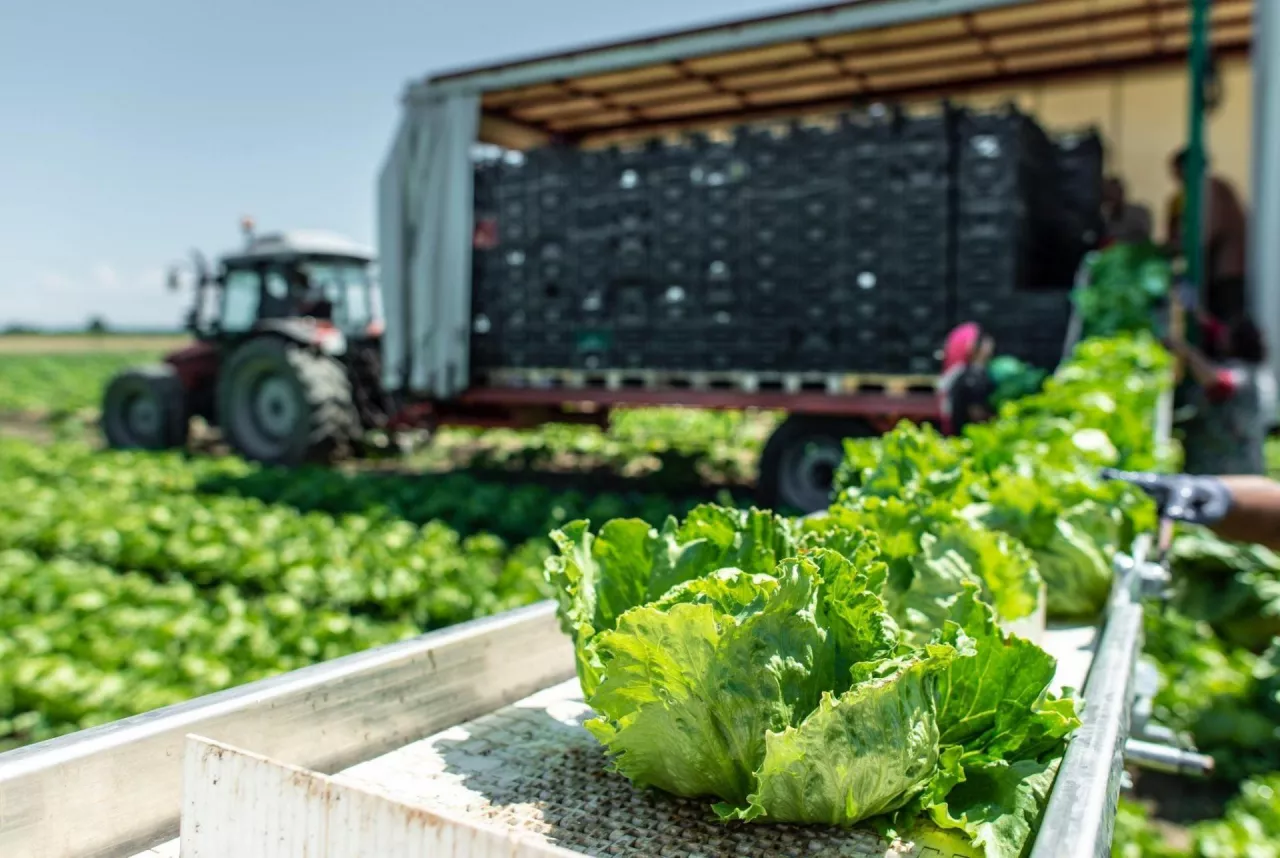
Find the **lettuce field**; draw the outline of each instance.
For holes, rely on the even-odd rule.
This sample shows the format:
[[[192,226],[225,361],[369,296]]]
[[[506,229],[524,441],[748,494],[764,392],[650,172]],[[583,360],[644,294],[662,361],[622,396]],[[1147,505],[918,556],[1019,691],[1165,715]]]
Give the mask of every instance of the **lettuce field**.
[[[541,566],[550,549],[549,531],[574,518],[638,517],[655,523],[691,508],[699,499],[629,491],[594,495],[531,483],[505,484],[460,474],[406,476],[314,470],[272,471],[229,458],[188,458],[178,454],[105,453],[81,443],[38,444],[17,438],[0,441],[0,626],[0,746],[11,747],[428,630],[532,602],[546,595]],[[150,628],[154,634],[127,634],[131,626]]]
[[[545,598],[542,564],[551,550],[549,531],[576,518],[636,517],[656,523],[710,499],[728,500],[745,477],[739,461],[758,449],[774,418],[659,410],[625,414],[607,434],[592,428],[549,427],[528,433],[448,430],[410,463],[409,474],[311,469],[284,471],[261,468],[232,458],[99,451],[92,431],[75,440],[41,443],[0,434],[0,646],[0,751]],[[155,358],[139,351],[85,354],[0,354],[0,414],[54,417],[94,409],[104,381],[121,367]],[[546,479],[526,479],[528,470],[545,472]]]

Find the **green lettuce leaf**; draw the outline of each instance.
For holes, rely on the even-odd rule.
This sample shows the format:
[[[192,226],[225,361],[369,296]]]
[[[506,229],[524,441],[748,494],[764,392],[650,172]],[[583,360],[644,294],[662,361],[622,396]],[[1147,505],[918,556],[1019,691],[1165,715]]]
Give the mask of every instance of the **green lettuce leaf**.
[[[943,635],[945,641],[962,633],[974,642],[975,653],[972,657],[956,659],[938,679],[938,718],[943,744],[964,746],[968,750],[982,750],[994,737],[1008,734],[1028,718],[1053,677],[1056,665],[1054,659],[1036,645],[1015,636],[1003,634],[995,621],[994,615],[977,597],[976,591],[970,586],[956,601],[952,615],[954,621]]]
[[[934,715],[933,676],[953,657],[948,648],[936,647],[933,653],[900,661],[890,674],[864,681],[839,697],[825,693],[817,710],[796,727],[768,734],[764,759],[757,775],[758,787],[745,808],[718,807],[722,816],[747,820],[760,819],[776,822],[819,823],[844,826],[897,809],[927,785],[934,773],[938,756],[938,730]]]
[[[673,587],[727,566],[753,573],[771,573],[780,559],[794,553],[790,524],[779,516],[753,509],[746,511],[706,505],[695,508],[683,522],[669,517],[660,532],[639,519],[613,519],[601,527],[599,534],[592,534],[586,521],[573,522],[551,534],[559,553],[546,560],[546,577],[557,595],[561,627],[574,639],[577,668],[585,693],[590,694],[599,682],[601,666],[592,644],[597,634],[614,628],[620,616],[628,610],[661,597]]]
[[[1112,583],[1112,566],[1094,542],[1066,520],[1059,520],[1056,525],[1053,539],[1042,549],[1032,552],[1047,588],[1047,605],[1050,616],[1062,618],[1093,618],[1099,613],[1110,595]]]
[[[1071,701],[1054,701],[1045,697],[1056,670],[1056,660],[1035,644],[1001,630],[991,609],[979,599],[976,590],[970,585],[956,600],[941,641],[960,647],[965,639],[972,642],[973,656],[954,659],[937,679],[937,714],[942,744],[962,746],[966,752],[982,752],[995,757],[1023,757],[1039,754],[1049,736],[1059,741],[1079,726]]]
[[[821,579],[818,624],[827,630],[834,655],[835,678],[832,690],[837,694],[843,693],[854,681],[855,670],[859,665],[875,663],[893,656],[898,644],[899,630],[880,595],[887,573],[885,565],[875,559],[877,551],[874,537],[864,531],[864,542],[849,557],[829,550],[809,550],[802,555],[817,566]]]
[[[955,552],[976,575],[981,584],[983,597],[1003,620],[1017,620],[1035,613],[1041,597],[1042,580],[1029,551],[1019,542],[1005,533],[976,526],[967,521],[958,521],[937,531],[937,550]]]
[[[846,441],[846,456],[843,468],[838,471],[835,488],[838,493],[852,491],[862,496],[899,497],[906,492],[923,493],[940,498],[948,498],[962,489],[971,477],[965,445],[961,441],[944,437],[929,425],[919,425],[903,420],[891,431],[878,438]]]
[[[1178,535],[1171,548],[1170,557],[1177,588],[1174,604],[1183,614],[1209,623],[1218,636],[1231,643],[1254,652],[1260,652],[1269,646],[1273,638],[1280,635],[1280,556],[1262,546],[1228,542],[1203,529],[1186,527]]]
[[[931,533],[921,537],[920,551],[911,560],[912,576],[910,586],[904,592],[892,592],[888,600],[891,614],[902,619],[903,626],[914,635],[917,641],[929,639],[950,617],[956,601],[967,586],[977,590],[981,582],[963,555],[952,549]]]
[[[985,503],[972,505],[965,510],[965,516],[986,527],[1005,532],[1028,547],[1035,566],[1046,587],[1048,615],[1057,618],[1092,618],[1099,612],[1111,593],[1112,565],[1107,550],[1113,551],[1118,537],[1116,522],[1097,505],[1083,502],[1066,511],[1055,495],[1046,492],[1028,478],[1001,479]],[[1098,535],[1093,539],[1081,528],[1091,526]]]
[[[1021,858],[1038,824],[1061,759],[1059,757],[1048,761],[1030,759],[1014,762],[998,759],[975,758],[963,764],[963,780],[948,791],[945,801],[934,804],[929,808],[932,821],[941,828],[962,830],[975,846],[981,848],[987,858]]]
[[[805,561],[788,561],[779,568],[777,579],[735,572],[728,588],[742,596],[751,585],[760,586],[759,611],[736,618],[718,611],[714,604],[680,601],[667,607],[643,606],[622,615],[615,630],[601,633],[595,648],[604,667],[603,680],[588,700],[600,716],[586,725],[607,749],[617,770],[639,785],[659,787],[671,793],[693,797],[717,796],[741,802],[751,792],[755,770],[763,758],[766,733],[793,725],[816,706],[822,690],[833,684],[833,654],[815,620],[820,583],[815,566]]]

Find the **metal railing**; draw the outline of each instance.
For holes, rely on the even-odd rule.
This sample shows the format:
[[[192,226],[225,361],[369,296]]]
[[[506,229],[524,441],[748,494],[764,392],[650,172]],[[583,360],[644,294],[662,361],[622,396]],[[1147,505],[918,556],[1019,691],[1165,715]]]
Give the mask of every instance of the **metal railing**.
[[[293,672],[0,755],[0,856],[7,858],[81,858],[85,856],[131,856],[177,836],[181,804],[183,749],[186,736],[195,733],[256,750],[323,772],[335,772],[514,701],[574,675],[572,647],[556,622],[554,604],[547,602]]]

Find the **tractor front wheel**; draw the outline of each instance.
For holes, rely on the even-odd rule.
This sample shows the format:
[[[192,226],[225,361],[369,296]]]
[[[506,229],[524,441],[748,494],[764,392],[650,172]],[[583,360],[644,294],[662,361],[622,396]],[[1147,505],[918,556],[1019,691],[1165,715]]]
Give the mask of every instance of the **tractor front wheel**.
[[[233,449],[246,458],[270,464],[291,466],[306,462],[331,461],[346,452],[358,435],[360,425],[349,379],[341,362],[299,344],[279,337],[263,337],[246,342],[231,354],[220,372],[217,394],[218,419],[224,436]]]
[[[167,364],[127,369],[111,380],[104,393],[102,408],[101,424],[108,446],[115,449],[161,450],[182,447],[187,443],[189,421],[186,411],[184,390],[173,367]]]

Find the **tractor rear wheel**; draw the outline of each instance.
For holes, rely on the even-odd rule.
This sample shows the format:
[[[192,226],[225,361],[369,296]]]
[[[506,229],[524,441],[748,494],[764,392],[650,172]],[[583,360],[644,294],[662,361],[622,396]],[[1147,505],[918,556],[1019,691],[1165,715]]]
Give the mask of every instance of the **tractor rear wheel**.
[[[183,447],[187,443],[189,421],[186,411],[184,390],[174,368],[167,364],[129,368],[113,378],[104,392],[101,419],[101,426],[109,447],[116,449],[162,450]]]
[[[246,458],[270,464],[291,466],[307,462],[330,461],[344,454],[359,434],[360,421],[345,368],[334,358],[317,353],[303,345],[278,337],[262,337],[245,342],[230,355],[221,369],[217,393],[218,420],[225,438],[235,451]]]

